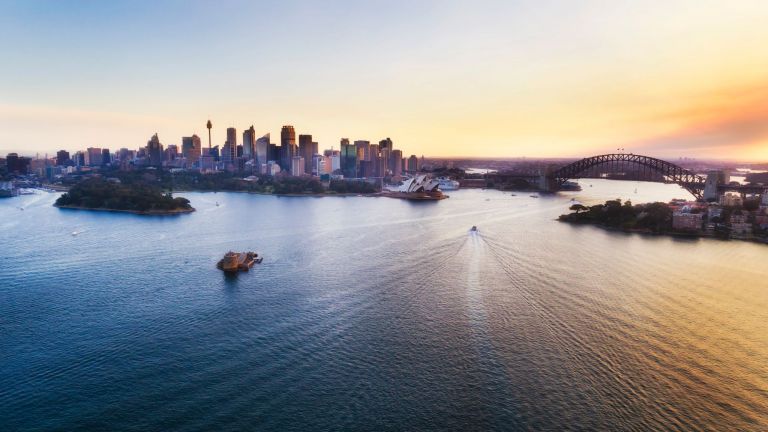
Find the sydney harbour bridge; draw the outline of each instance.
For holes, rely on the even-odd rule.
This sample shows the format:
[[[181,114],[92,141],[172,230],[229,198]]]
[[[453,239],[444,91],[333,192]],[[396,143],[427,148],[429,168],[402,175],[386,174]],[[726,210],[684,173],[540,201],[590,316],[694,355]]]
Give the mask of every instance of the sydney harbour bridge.
[[[723,171],[710,171],[705,175],[701,175],[662,159],[629,153],[614,153],[587,157],[560,167],[550,167],[537,175],[498,174],[510,178],[524,178],[537,182],[541,191],[555,192],[562,189],[569,180],[584,178],[604,178],[622,180],[647,181],[678,184],[699,200],[717,200],[719,196],[727,191],[732,191],[743,194],[759,194],[765,192],[765,186],[751,185],[739,185],[728,183],[728,177]]]

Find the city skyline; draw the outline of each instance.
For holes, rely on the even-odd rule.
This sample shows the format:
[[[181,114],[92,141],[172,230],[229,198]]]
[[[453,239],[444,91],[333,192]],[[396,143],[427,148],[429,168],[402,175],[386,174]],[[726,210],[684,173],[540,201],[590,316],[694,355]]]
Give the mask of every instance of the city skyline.
[[[768,161],[768,87],[763,83],[768,69],[768,54],[758,43],[768,38],[768,4],[761,2],[677,2],[629,4],[504,2],[336,3],[321,6],[303,2],[259,3],[143,3],[33,2],[3,3],[0,31],[7,66],[0,73],[0,153],[53,154],[58,150],[93,147],[130,148],[140,145],[154,132],[181,146],[180,136],[207,135],[202,119],[214,119],[213,145],[223,145],[227,125],[254,125],[259,132],[278,136],[278,126],[289,123],[311,133],[321,147],[329,147],[343,137],[362,139],[391,136],[406,153],[439,157],[473,157],[479,145],[484,157],[575,157],[608,152],[616,148],[666,158],[689,157]]]

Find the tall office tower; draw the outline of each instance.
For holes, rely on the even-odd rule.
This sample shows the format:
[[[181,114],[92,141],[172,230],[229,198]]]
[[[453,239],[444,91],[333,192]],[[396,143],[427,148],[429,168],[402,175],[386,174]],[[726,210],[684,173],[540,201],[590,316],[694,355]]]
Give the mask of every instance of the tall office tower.
[[[243,141],[242,145],[243,151],[243,157],[247,160],[256,159],[255,148],[256,139],[255,134],[255,130],[252,124],[251,127],[243,132]]]
[[[196,135],[189,137],[182,137],[182,154],[186,161],[188,167],[194,166],[199,160],[201,156],[201,151],[202,151],[200,138]]]
[[[174,144],[172,144],[167,146],[164,152],[164,160],[167,161],[174,161],[178,156],[178,146]]]
[[[358,140],[353,142],[357,149],[357,153],[361,161],[362,160],[371,160],[370,147],[370,142],[365,140]]]
[[[149,165],[154,166],[162,166],[163,147],[159,140],[157,133],[155,133],[148,142],[146,147],[146,151],[149,158]]]
[[[392,150],[391,155],[390,169],[393,177],[400,177],[402,174],[402,150]]]
[[[59,166],[63,166],[69,163],[70,161],[70,153],[65,150],[61,150],[57,152],[56,163]]]
[[[274,162],[278,163],[279,166],[280,162],[280,149],[278,145],[274,143],[269,143],[268,145],[267,158],[267,162],[273,161]]]
[[[358,162],[357,155],[357,150],[354,144],[350,144],[348,138],[343,138],[340,143],[341,147],[340,152],[340,168],[344,177],[351,178],[356,178],[358,169],[357,162]]]
[[[407,170],[410,172],[417,172],[419,169],[419,161],[418,159],[415,155],[411,155],[408,159],[407,166]]]
[[[237,156],[236,152],[237,150],[237,135],[235,127],[227,128],[227,140],[226,142],[230,144],[229,149],[229,160],[234,160]]]
[[[385,147],[380,149],[379,154],[380,152],[381,176],[383,177],[390,173],[391,170],[389,164],[391,157],[391,150],[389,147]]]
[[[296,138],[294,127],[290,125],[284,125],[281,130],[280,152],[281,160],[281,165],[284,170],[290,170],[293,157],[297,155]]]
[[[380,150],[388,149],[391,152],[393,149],[393,144],[392,140],[388,137],[386,139],[379,141],[379,144]]]
[[[87,160],[88,158],[87,164],[90,166],[100,166],[102,163],[102,155],[101,148],[96,148],[90,147],[86,149],[87,153]]]
[[[103,148],[101,154],[102,152],[102,159],[101,161],[102,165],[109,165],[111,162],[111,157],[109,149]]]
[[[221,151],[221,161],[225,163],[231,163],[234,159],[233,153],[232,146],[229,141],[225,141],[227,142],[222,146]]]
[[[329,150],[324,150],[324,155],[329,158],[330,164],[331,164],[330,169],[331,174],[337,170],[340,170],[340,151],[331,149]]]
[[[380,150],[379,145],[373,143],[370,147],[370,154],[371,168],[370,172],[372,177],[379,177],[383,176],[381,168],[381,163]]]
[[[305,166],[302,170],[302,172],[311,174],[312,168],[312,158],[313,154],[312,143],[312,136],[303,134],[299,136],[299,142],[298,155],[304,158]],[[298,173],[294,173],[294,175],[298,175]]]
[[[295,156],[292,158],[291,171],[292,176],[300,176],[304,174],[304,170],[305,166],[304,158],[301,156]]]
[[[268,152],[270,144],[270,134],[268,133],[263,136],[257,139],[255,143],[255,158],[259,164],[265,164],[268,160]]]
[[[76,167],[81,167],[86,165],[85,157],[85,153],[81,151],[79,151],[75,153],[73,160],[73,161]]]

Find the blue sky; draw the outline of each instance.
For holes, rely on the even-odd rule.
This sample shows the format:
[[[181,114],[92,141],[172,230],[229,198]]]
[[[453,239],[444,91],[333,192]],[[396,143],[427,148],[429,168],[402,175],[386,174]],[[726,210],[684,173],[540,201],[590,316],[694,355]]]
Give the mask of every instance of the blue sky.
[[[666,156],[726,156],[768,159],[766,116],[768,58],[767,1],[674,1],[660,2],[537,2],[367,1],[363,2],[117,1],[0,1],[0,48],[4,65],[0,70],[0,151],[48,152],[92,146],[137,148],[157,131],[164,144],[179,144],[181,136],[202,131],[209,116],[214,124],[214,144],[222,144],[226,126],[276,133],[282,124],[294,124],[300,133],[312,133],[323,148],[338,147],[339,138],[378,140],[388,136],[407,153],[454,156],[482,153],[486,156],[578,156],[622,146]]]

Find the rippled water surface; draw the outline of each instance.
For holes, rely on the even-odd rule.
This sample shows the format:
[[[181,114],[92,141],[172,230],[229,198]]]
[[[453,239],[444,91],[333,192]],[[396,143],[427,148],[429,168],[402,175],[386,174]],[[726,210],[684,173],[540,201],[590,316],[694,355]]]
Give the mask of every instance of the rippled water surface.
[[[622,234],[558,223],[553,219],[566,211],[573,197],[587,204],[621,196],[639,202],[686,196],[675,186],[632,182],[582,181],[585,191],[535,199],[524,193],[472,190],[452,191],[450,199],[435,203],[415,203],[383,198],[287,198],[227,193],[185,193],[199,211],[174,218],[60,210],[50,207],[57,195],[47,194],[0,200],[0,430],[531,430],[591,429],[614,430],[768,430],[768,246],[732,241],[690,240]],[[266,258],[250,272],[227,278],[214,267],[217,260],[228,250],[256,250]]]

